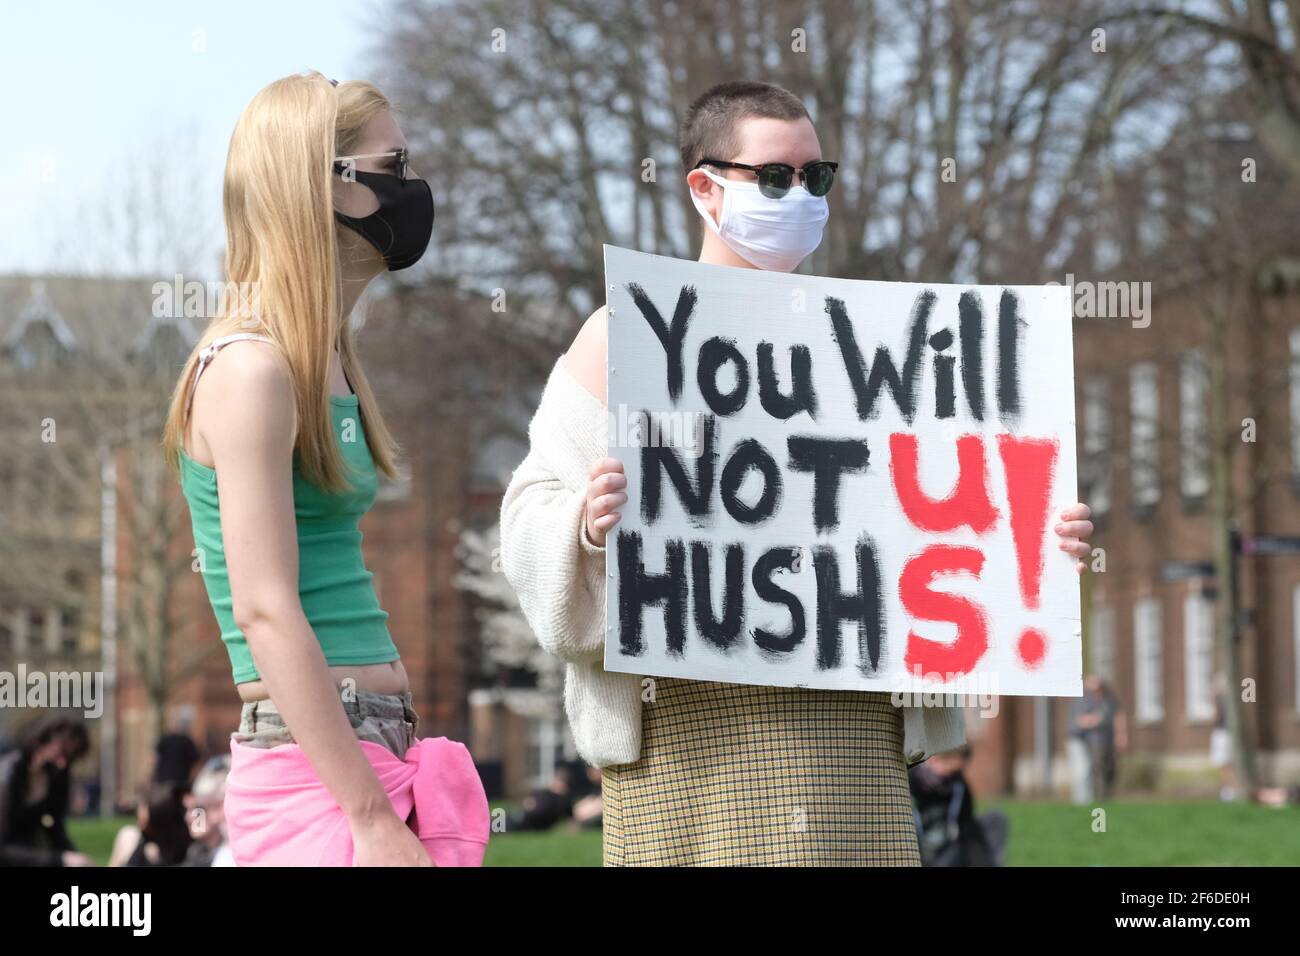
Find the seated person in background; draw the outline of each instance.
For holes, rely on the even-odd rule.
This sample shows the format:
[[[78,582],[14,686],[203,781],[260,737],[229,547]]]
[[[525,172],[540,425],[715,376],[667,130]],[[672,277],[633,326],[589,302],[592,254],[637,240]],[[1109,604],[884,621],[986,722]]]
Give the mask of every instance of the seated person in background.
[[[548,830],[557,823],[569,818],[573,807],[573,799],[569,768],[562,764],[556,767],[551,782],[548,787],[535,790],[522,800],[520,808],[508,815],[506,831],[511,832]]]
[[[55,714],[33,719],[20,730],[15,747],[0,757],[0,866],[94,866],[92,858],[76,851],[65,829],[70,797],[70,766],[88,752],[88,738],[84,724],[76,718]]]
[[[998,813],[989,813],[979,820],[975,817],[972,793],[964,775],[972,751],[968,746],[938,754],[909,770],[909,781],[912,793],[918,841],[923,866],[992,866],[1000,864],[1006,833],[1005,817]]]
[[[1277,808],[1291,805],[1300,805],[1300,786],[1292,786],[1290,787],[1259,787],[1254,792],[1255,801],[1263,805]]]
[[[190,833],[193,839],[183,863],[187,866],[234,866],[235,862],[229,845],[224,812],[226,781],[230,767],[230,756],[223,755],[210,759],[196,777],[190,792],[184,799]]]
[[[153,783],[143,790],[137,805],[137,826],[124,826],[116,835],[108,866],[140,867],[145,866],[173,866],[181,864],[185,860],[191,839],[183,801],[183,792],[177,785]]]
[[[604,806],[601,785],[602,774],[601,769],[583,764],[581,769],[585,783],[583,794],[574,803],[572,813],[573,820],[581,829],[596,829],[602,827]]]

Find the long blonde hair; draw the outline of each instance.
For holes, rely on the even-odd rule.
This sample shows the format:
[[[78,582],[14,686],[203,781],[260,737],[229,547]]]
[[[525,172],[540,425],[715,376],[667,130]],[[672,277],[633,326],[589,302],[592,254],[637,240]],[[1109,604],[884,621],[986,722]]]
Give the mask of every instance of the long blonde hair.
[[[359,400],[365,437],[378,471],[395,479],[396,444],[386,426],[355,352],[350,321],[338,321],[339,275],[332,189],[333,158],[353,148],[369,118],[392,107],[382,93],[370,83],[351,81],[334,86],[318,72],[287,76],[262,89],[243,111],[231,139],[225,172],[223,199],[226,230],[225,289],[256,289],[256,308],[250,315],[247,304],[228,294],[187,361],[173,393],[164,432],[164,454],[171,467],[177,468],[188,424],[188,395],[201,350],[213,339],[240,331],[264,334],[278,346],[289,367],[295,396],[298,426],[295,448],[303,478],[327,492],[348,488],[345,465],[333,431],[328,370],[331,353],[337,343],[342,368]]]

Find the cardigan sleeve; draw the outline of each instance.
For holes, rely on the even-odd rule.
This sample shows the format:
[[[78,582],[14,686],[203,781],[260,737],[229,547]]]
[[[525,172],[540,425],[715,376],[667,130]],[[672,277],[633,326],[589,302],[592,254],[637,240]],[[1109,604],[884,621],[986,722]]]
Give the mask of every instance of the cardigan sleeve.
[[[544,650],[569,663],[587,663],[603,659],[607,592],[604,548],[595,546],[587,538],[584,522],[587,480],[591,464],[606,453],[607,417],[602,402],[585,390],[558,361],[529,428],[530,451],[515,471],[505,493],[501,513],[501,557],[503,571],[516,592],[523,613]]]
[[[917,764],[936,754],[961,747],[967,740],[964,709],[957,707],[933,707],[915,706],[902,708],[904,735],[904,761],[909,766]]]

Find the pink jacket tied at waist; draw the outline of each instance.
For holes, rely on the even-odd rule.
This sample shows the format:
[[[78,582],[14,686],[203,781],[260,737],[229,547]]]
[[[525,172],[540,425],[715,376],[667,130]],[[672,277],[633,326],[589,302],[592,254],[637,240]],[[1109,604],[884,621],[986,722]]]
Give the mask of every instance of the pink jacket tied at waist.
[[[224,806],[231,847],[237,866],[352,866],[354,861],[353,839],[346,817],[297,744],[286,744],[267,749],[250,747],[231,740],[231,765]],[[380,745],[367,741],[359,742],[399,817],[407,820],[437,866],[481,866],[490,829],[488,804],[481,780],[464,745],[441,737],[418,740],[401,759]]]

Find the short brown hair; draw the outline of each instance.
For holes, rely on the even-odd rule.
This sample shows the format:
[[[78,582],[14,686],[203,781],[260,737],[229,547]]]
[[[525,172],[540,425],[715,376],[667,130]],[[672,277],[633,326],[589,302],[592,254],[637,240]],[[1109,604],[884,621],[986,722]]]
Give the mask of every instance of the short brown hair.
[[[692,103],[686,112],[679,131],[680,152],[685,171],[690,172],[702,159],[709,158],[731,161],[740,151],[738,127],[741,120],[753,117],[792,120],[810,117],[802,101],[788,90],[770,83],[755,81],[729,81],[710,87]]]

